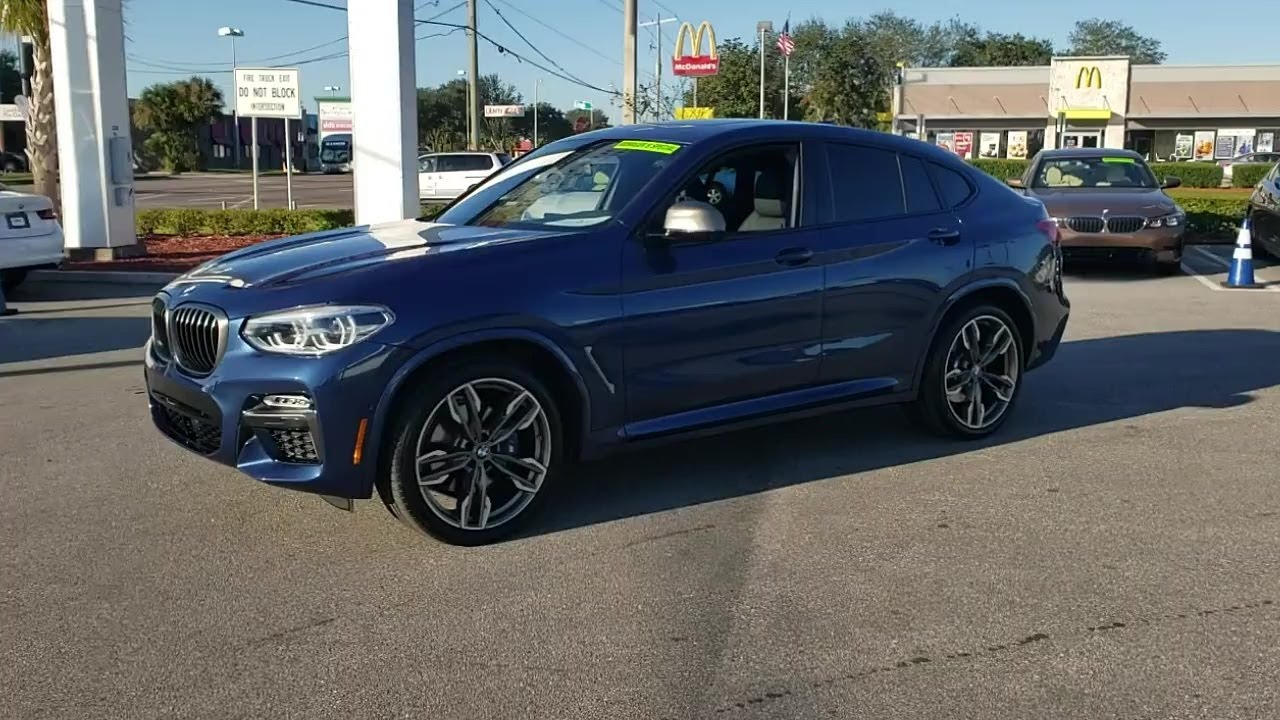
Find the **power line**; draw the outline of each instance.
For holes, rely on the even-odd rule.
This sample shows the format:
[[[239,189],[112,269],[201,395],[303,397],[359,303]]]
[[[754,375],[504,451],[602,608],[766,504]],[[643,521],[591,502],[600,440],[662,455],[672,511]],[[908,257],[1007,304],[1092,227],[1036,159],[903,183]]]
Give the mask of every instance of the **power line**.
[[[558,69],[576,79],[581,83],[586,84],[585,82],[573,75],[565,68],[554,61],[543,52],[526,37],[509,21],[502,14],[490,0],[484,0],[490,8],[509,29],[538,55]]]
[[[616,57],[610,57],[572,36],[524,11],[507,0],[495,0],[503,5],[563,38],[608,61],[617,65],[623,65]],[[495,13],[499,11],[494,7]],[[500,18],[502,13],[498,13]]]
[[[472,29],[467,26],[453,23],[444,23],[431,20],[414,20],[417,24],[438,26],[462,29],[473,30],[475,36],[486,41],[502,54],[509,55],[518,61],[539,69],[548,74],[566,81],[607,95],[616,96],[620,95],[619,91],[602,88],[586,82],[560,71],[551,69],[520,54],[495,41],[491,38],[477,29]],[[338,11],[347,12],[346,8],[317,0],[284,0],[292,3]]]

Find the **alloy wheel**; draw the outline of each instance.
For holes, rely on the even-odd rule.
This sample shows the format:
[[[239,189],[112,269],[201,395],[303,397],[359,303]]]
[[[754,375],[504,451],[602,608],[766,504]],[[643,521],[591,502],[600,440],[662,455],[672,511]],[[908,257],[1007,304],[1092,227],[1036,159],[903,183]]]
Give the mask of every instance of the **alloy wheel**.
[[[520,515],[532,503],[548,473],[552,453],[551,432],[547,413],[535,395],[518,383],[496,377],[469,381],[451,390],[433,408],[422,428],[416,446],[416,478],[421,495],[432,512],[449,525],[467,531],[481,531],[499,527]]]
[[[963,427],[972,431],[984,430],[998,422],[1007,411],[1013,400],[1019,380],[1020,360],[1015,333],[1004,320],[990,315],[982,315],[969,320],[952,341],[944,367],[943,385],[948,408],[953,418]]]

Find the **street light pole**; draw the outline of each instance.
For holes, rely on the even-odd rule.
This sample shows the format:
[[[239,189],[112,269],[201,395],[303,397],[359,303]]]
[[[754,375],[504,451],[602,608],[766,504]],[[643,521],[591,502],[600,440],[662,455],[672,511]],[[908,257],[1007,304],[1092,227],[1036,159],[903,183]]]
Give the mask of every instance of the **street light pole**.
[[[759,35],[760,51],[760,77],[759,100],[759,118],[763,119],[765,116],[765,81],[766,33],[771,33],[773,29],[772,21],[761,21],[757,23],[757,28]]]
[[[238,80],[235,75],[237,65],[236,46],[236,38],[245,36],[241,29],[227,26],[218,28],[218,37],[229,37],[231,41],[232,71],[233,75],[232,92],[236,91]],[[232,106],[232,112],[234,133],[233,156],[236,169],[239,169],[241,162],[241,146],[240,131],[238,121],[238,116],[234,100]]]
[[[466,99],[467,110],[465,114],[465,124],[466,136],[463,141],[469,144],[474,120],[473,115],[474,105],[472,99],[470,82],[466,70],[457,70],[458,77],[464,79],[464,95]]]
[[[537,149],[538,145],[539,125],[538,115],[539,111],[539,90],[541,79],[539,78],[535,80],[535,85],[533,97],[533,136],[532,141],[533,149]]]

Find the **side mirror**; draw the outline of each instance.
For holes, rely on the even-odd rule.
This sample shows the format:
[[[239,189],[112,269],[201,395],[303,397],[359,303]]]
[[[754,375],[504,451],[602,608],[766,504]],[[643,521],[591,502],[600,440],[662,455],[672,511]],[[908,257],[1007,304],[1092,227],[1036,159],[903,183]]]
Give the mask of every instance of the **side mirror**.
[[[1165,189],[1178,188],[1182,183],[1179,177],[1173,176],[1166,176],[1161,183],[1161,187]]]
[[[1024,184],[1021,178],[1013,177],[1015,178],[1007,178],[1005,182],[1009,187],[1013,188],[1020,189],[1024,188]]]
[[[663,227],[666,236],[671,239],[701,241],[714,239],[727,230],[724,216],[715,207],[705,202],[690,200],[675,202],[666,212]]]

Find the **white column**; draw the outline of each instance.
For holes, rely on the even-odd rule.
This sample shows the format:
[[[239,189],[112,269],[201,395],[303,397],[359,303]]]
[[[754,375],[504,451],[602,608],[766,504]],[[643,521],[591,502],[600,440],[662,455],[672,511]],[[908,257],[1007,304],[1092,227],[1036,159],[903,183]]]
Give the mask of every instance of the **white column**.
[[[68,250],[84,249],[101,259],[141,252],[135,234],[131,136],[127,94],[121,0],[48,0],[58,137],[63,229]]]
[[[417,116],[413,0],[362,0],[359,12],[348,12],[349,59],[354,149],[354,199],[357,224],[388,222],[418,216],[420,212],[417,176]]]

